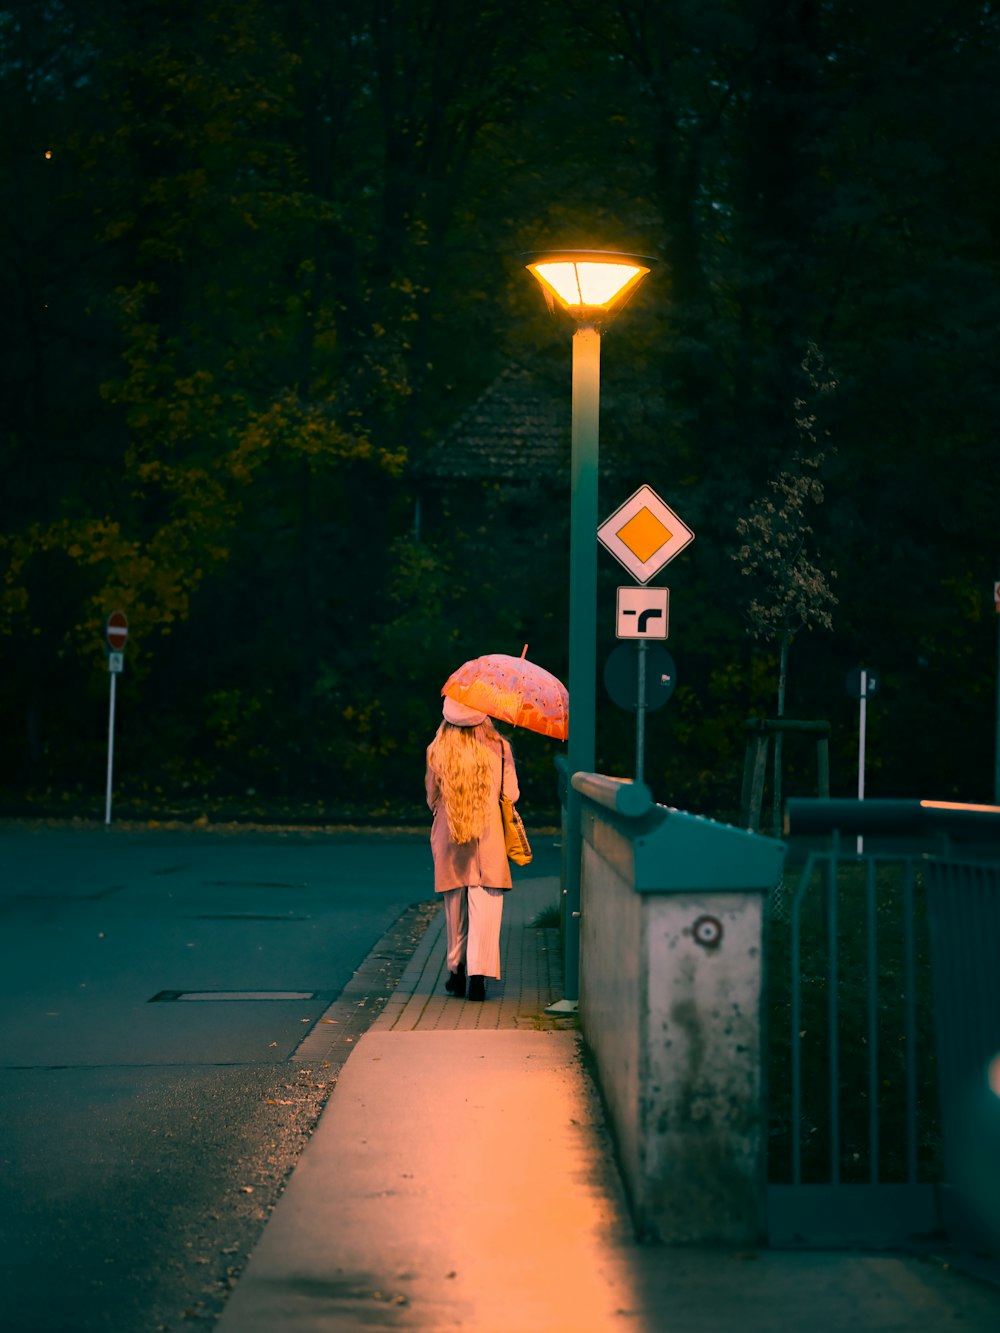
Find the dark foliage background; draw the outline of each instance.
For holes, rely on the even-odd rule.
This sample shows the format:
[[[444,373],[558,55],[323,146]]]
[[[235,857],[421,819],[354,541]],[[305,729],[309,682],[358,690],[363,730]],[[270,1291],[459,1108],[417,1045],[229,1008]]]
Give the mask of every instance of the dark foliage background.
[[[520,480],[431,478],[427,454],[507,365],[527,366],[568,405],[571,328],[549,315],[517,256],[551,242],[638,251],[663,261],[603,341],[601,514],[648,481],[697,532],[697,541],[656,581],[671,585],[671,640],[681,683],[669,706],[649,719],[647,775],[659,800],[726,817],[738,806],[746,717],[775,712],[779,645],[752,636],[751,601],[767,592],[741,573],[737,525],[812,441],[823,494],[803,538],[837,599],[830,628],[801,629],[788,644],[787,715],[833,722],[833,787],[846,795],[856,782],[857,706],[843,689],[846,670],[863,662],[882,671],[882,690],[868,711],[868,794],[991,798],[997,646],[991,584],[1000,573],[997,393],[1000,15],[983,0],[673,0],[513,0],[469,6],[456,0],[87,0],[22,0],[0,7],[2,302],[0,309],[0,786],[5,807],[97,812],[103,795],[108,686],[101,625],[110,609],[126,610],[132,631],[118,697],[118,809],[407,819],[420,813],[423,749],[436,724],[442,680],[468,655],[520,650],[565,675],[569,475],[525,464]],[[528,809],[554,808],[553,743],[517,735]],[[598,767],[627,775],[632,764],[633,722],[600,698]],[[599,662],[614,645],[614,591],[623,573],[601,556]],[[814,756],[788,742],[786,795],[810,791]],[[812,347],[837,387],[819,397],[802,368]]]

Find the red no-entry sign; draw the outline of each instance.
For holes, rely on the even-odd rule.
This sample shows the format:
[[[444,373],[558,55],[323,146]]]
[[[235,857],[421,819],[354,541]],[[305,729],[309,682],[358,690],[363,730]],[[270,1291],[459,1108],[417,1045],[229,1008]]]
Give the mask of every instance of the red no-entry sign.
[[[120,651],[124,648],[128,635],[128,622],[125,613],[116,610],[108,616],[106,623],[106,638],[109,648],[113,651]]]

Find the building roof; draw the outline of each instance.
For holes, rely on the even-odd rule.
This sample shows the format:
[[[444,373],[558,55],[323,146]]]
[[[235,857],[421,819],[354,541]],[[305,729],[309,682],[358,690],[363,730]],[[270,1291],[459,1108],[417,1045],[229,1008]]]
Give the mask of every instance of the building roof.
[[[541,468],[554,475],[569,468],[571,420],[568,397],[562,397],[524,367],[510,365],[427,452],[419,469],[422,476],[443,481],[461,479],[512,480],[535,478]]]

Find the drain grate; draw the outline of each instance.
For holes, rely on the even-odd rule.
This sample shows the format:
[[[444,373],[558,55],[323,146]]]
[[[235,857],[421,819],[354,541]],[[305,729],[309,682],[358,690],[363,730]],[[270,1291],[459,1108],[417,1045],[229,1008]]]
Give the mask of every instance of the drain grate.
[[[305,888],[309,886],[304,882],[280,882],[216,880],[214,881],[202,881],[203,885],[211,887],[269,888]]]
[[[190,920],[209,920],[222,921],[226,920],[297,922],[309,920],[310,916],[296,916],[276,914],[224,913],[218,914],[198,914],[184,918]]]
[[[215,1002],[238,1001],[294,1001],[298,1002],[317,999],[318,991],[191,991],[163,990],[150,998],[149,1003],[164,1002]]]
[[[91,893],[79,894],[65,893],[43,894],[5,894],[3,898],[19,902],[54,902],[67,903],[103,900],[118,892],[124,891],[125,885],[114,885]]]

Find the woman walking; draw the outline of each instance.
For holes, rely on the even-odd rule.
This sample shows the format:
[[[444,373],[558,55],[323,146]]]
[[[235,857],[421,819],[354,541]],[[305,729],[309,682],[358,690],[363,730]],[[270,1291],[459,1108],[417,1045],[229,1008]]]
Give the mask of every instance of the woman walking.
[[[447,937],[448,991],[454,996],[465,997],[467,978],[469,1000],[485,1000],[485,977],[500,978],[499,942],[504,892],[512,887],[499,804],[500,791],[516,802],[519,789],[511,748],[486,714],[446,697],[443,706],[443,720],[427,751],[425,780],[428,806],[434,814],[431,835],[435,892],[443,894]]]

